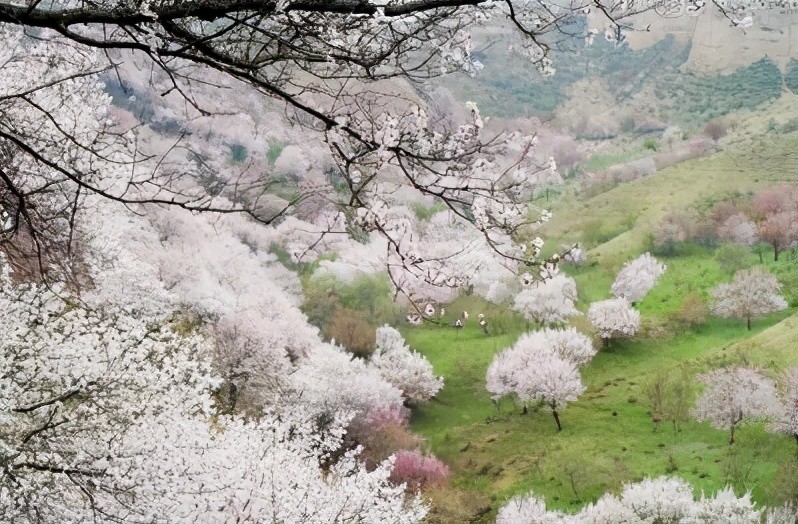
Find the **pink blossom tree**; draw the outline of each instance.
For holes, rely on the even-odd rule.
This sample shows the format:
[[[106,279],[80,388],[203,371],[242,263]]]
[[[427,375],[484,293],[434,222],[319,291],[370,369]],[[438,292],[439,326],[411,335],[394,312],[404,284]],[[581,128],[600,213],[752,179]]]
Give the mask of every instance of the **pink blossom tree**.
[[[416,451],[401,451],[395,454],[390,480],[398,484],[405,484],[407,488],[413,491],[429,487],[439,487],[447,483],[450,473],[449,467],[434,456],[425,455]]]
[[[756,224],[743,213],[736,213],[725,220],[718,228],[718,236],[727,241],[745,246],[753,246],[759,239],[759,232]]]
[[[774,253],[774,261],[778,261],[780,253],[784,250],[792,246],[798,239],[798,229],[796,229],[796,221],[798,216],[793,210],[788,210],[768,215],[759,225],[759,234],[763,241],[767,242],[772,246]]]

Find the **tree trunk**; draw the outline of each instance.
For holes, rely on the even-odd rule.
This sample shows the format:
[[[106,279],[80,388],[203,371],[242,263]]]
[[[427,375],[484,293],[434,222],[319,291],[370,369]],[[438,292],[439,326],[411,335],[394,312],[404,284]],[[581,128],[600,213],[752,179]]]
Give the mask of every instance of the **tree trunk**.
[[[522,412],[522,415],[524,415],[528,414],[528,408],[526,404],[524,404]]]
[[[761,248],[757,249],[757,250],[759,257],[759,261],[760,263],[764,263],[762,250]]]
[[[778,262],[779,258],[780,251],[778,246],[774,246],[774,261]]]
[[[751,315],[747,316],[747,330],[749,330],[749,332],[752,328],[751,319]]]
[[[558,432],[562,430],[562,427],[560,419],[558,413],[556,409],[552,409],[552,413],[556,423],[557,424]]]
[[[735,437],[734,439],[735,433],[735,429],[736,425],[733,424],[731,427],[730,434],[729,445],[733,445],[735,441]]]

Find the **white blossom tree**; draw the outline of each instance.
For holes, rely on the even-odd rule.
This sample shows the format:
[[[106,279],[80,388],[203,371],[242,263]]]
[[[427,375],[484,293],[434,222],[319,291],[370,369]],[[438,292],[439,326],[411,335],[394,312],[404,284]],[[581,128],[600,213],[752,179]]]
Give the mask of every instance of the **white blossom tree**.
[[[573,305],[578,298],[575,281],[571,278],[563,275],[557,275],[542,281],[534,281],[520,291],[514,299],[513,308],[523,314],[526,319],[539,325],[564,323],[571,317],[580,313]]]
[[[407,403],[414,404],[425,402],[436,395],[443,386],[443,379],[435,375],[431,364],[424,356],[410,349],[406,344],[400,333],[395,329],[386,325],[377,329],[377,347],[371,358],[371,365],[376,368],[386,381],[401,390]]]
[[[496,524],[520,524],[524,523],[547,524],[553,524],[561,521],[565,518],[564,514],[557,512],[547,511],[545,501],[531,493],[525,496],[516,496],[499,509],[496,519]]]
[[[559,355],[544,335],[533,334],[522,336],[515,345],[496,355],[489,367],[486,376],[487,388],[495,400],[512,393],[523,404],[535,403],[543,405],[550,409],[558,430],[563,430],[559,413],[568,403],[576,400],[585,390],[577,365]]]
[[[690,516],[686,521],[692,524],[737,522],[742,523],[756,523],[761,522],[763,509],[757,509],[749,493],[745,493],[739,498],[729,486],[716,493],[714,497],[701,497],[691,512]]]
[[[735,429],[746,420],[768,420],[777,419],[783,414],[774,382],[756,369],[737,367],[734,368],[716,370],[699,376],[699,380],[705,385],[705,389],[698,399],[694,411],[694,415],[698,421],[708,421],[716,428],[730,431],[729,444],[735,443]]]
[[[423,520],[427,510],[418,498],[406,498],[404,485],[395,485],[389,481],[393,465],[390,459],[369,472],[354,452],[346,452],[336,460],[344,432],[337,423],[321,435],[313,424],[285,415],[268,415],[257,422],[223,418],[218,421],[218,429],[211,429],[207,423],[195,420],[169,421],[161,425],[149,425],[125,436],[120,445],[139,450],[144,457],[155,458],[147,469],[132,472],[145,488],[138,490],[136,502],[146,508],[149,519],[167,515],[167,521],[180,523],[211,522],[222,523],[276,521],[297,524],[311,522],[343,524],[349,522],[384,522],[394,524],[417,524]]]
[[[702,496],[697,501],[693,495],[693,488],[685,481],[676,477],[645,478],[639,482],[625,485],[620,496],[606,494],[594,503],[589,504],[573,515],[547,510],[544,501],[532,493],[515,497],[498,511],[496,524],[544,524],[551,523],[576,524],[635,524],[646,523],[721,524],[725,523],[748,524],[759,524],[765,513],[765,508],[757,508],[748,492],[739,497],[728,487],[718,491],[713,497]],[[767,512],[767,518],[774,518],[773,522],[791,522],[795,513],[788,508],[777,509]],[[775,520],[783,516],[790,516],[787,520]]]
[[[598,331],[600,337],[606,342],[614,338],[631,338],[640,330],[640,314],[625,298],[615,298],[591,303],[588,312],[588,319],[593,327]]]
[[[292,374],[289,384],[292,392],[279,403],[285,410],[300,410],[308,415],[315,414],[329,417],[341,412],[352,412],[358,415],[364,415],[374,409],[389,409],[401,407],[404,400],[401,390],[385,380],[379,370],[341,348],[330,344],[319,344],[310,350],[307,356],[300,360],[296,369]]]
[[[782,389],[781,399],[783,407],[783,412],[781,416],[773,425],[774,430],[793,437],[798,444],[798,368],[794,367],[784,372],[782,383]]]
[[[711,310],[715,315],[725,318],[746,319],[747,329],[751,330],[751,322],[754,318],[787,308],[787,304],[780,293],[781,285],[774,276],[759,268],[752,268],[739,271],[735,274],[731,283],[721,284],[711,291],[712,301]]]
[[[543,337],[550,346],[560,357],[577,365],[581,366],[589,362],[595,355],[597,351],[589,337],[581,333],[576,328],[572,328],[553,329],[547,328],[536,333]]]
[[[612,294],[618,298],[624,298],[633,304],[640,301],[656,284],[659,279],[665,272],[666,266],[658,261],[649,253],[645,253],[639,257],[625,264],[616,277],[611,289]]]
[[[692,489],[688,483],[676,477],[660,477],[653,479],[645,479],[640,482],[626,485],[621,493],[620,500],[623,505],[632,510],[636,517],[643,522],[681,522],[687,519],[691,512],[694,503]]]
[[[284,522],[338,522],[359,521],[419,523],[426,511],[417,499],[406,500],[403,487],[389,484],[390,462],[369,473],[351,452],[337,460],[346,422],[336,411],[321,430],[314,411],[295,409],[298,413],[267,414],[256,423],[218,416],[212,425],[214,394],[222,382],[212,374],[212,345],[196,332],[185,333],[181,318],[162,311],[158,316],[108,302],[87,307],[62,289],[58,292],[31,284],[14,285],[5,271],[0,299],[0,337],[4,358],[0,364],[0,424],[3,428],[0,445],[4,474],[0,480],[0,512],[12,522],[143,522],[169,515],[169,522],[233,522],[274,519]],[[336,370],[358,394],[380,399],[379,380],[355,384],[362,374],[348,377]],[[359,404],[356,398],[342,404],[348,411]],[[394,389],[392,401],[401,405],[401,393]]]

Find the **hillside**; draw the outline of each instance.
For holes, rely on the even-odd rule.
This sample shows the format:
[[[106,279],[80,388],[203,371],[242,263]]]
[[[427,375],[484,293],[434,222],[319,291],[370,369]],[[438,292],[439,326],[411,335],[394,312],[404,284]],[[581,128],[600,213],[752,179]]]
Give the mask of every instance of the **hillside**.
[[[673,209],[683,209],[693,205],[707,204],[735,193],[746,194],[780,182],[792,182],[798,180],[798,135],[765,134],[741,143],[731,144],[726,151],[708,157],[684,162],[658,172],[651,176],[627,183],[583,201],[569,191],[553,208],[554,216],[545,231],[550,238],[571,241],[580,238],[585,224],[591,222],[599,222],[607,240],[590,252],[596,259],[614,263],[628,258],[646,247],[647,237],[664,214]]]
[[[573,511],[607,491],[616,492],[624,483],[672,473],[690,481],[697,493],[711,493],[729,484],[739,492],[750,490],[757,503],[773,505],[782,501],[781,483],[796,446],[792,440],[769,432],[760,423],[743,427],[736,445],[729,447],[727,433],[689,419],[677,427],[653,424],[646,390],[664,372],[689,383],[698,374],[725,364],[753,364],[775,375],[798,362],[798,313],[793,309],[757,320],[749,333],[742,322],[709,317],[703,324],[687,328],[676,319],[690,294],[707,299],[711,288],[732,278],[714,259],[714,249],[689,244],[675,256],[661,257],[669,268],[660,282],[639,305],[643,320],[643,332],[630,341],[615,341],[582,370],[587,392],[561,414],[564,430],[558,433],[550,414],[543,410],[523,415],[520,406],[508,399],[494,405],[485,389],[485,373],[494,355],[514,342],[529,326],[507,308],[464,296],[448,307],[452,319],[461,310],[484,313],[492,329],[487,337],[473,324],[459,332],[447,327],[405,328],[407,341],[427,356],[446,383],[434,402],[417,409],[411,427],[426,438],[429,449],[452,467],[452,487],[430,494],[434,505],[433,523],[491,522],[496,510],[512,496],[531,491],[545,499],[549,508]],[[797,180],[798,136],[756,129],[761,115],[740,115],[743,126],[725,140],[726,151],[706,158],[685,162],[584,200],[569,186],[554,206],[554,218],[545,231],[549,242],[578,238],[585,223],[600,220],[609,238],[589,251],[587,266],[565,269],[577,282],[582,312],[593,301],[607,298],[617,268],[646,249],[653,226],[669,209],[708,205],[734,193],[747,194],[780,182]],[[795,295],[798,270],[793,253],[779,262],[765,261],[764,266],[780,278],[791,301]],[[789,108],[782,103],[771,109],[782,111],[780,125],[789,120]],[[574,325],[589,333],[585,319],[575,318]],[[757,256],[750,252],[746,264],[760,264]],[[692,386],[690,396],[698,394],[699,386]]]

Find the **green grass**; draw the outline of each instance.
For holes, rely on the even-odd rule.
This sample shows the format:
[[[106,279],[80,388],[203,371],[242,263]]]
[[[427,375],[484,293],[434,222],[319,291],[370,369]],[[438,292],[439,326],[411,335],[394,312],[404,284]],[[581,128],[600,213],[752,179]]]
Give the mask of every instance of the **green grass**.
[[[712,287],[733,277],[714,259],[714,249],[692,244],[680,246],[675,256],[659,258],[669,266],[665,276],[639,305],[644,327],[635,339],[614,342],[582,370],[587,392],[561,414],[564,430],[558,433],[550,413],[542,411],[521,415],[521,407],[506,398],[496,407],[485,390],[485,373],[494,354],[511,345],[525,329],[525,322],[498,307],[469,296],[448,307],[451,320],[464,308],[473,315],[484,311],[490,325],[501,324],[504,330],[487,337],[473,321],[459,332],[445,325],[404,330],[407,342],[427,356],[446,384],[436,399],[414,411],[411,428],[426,438],[429,449],[449,464],[452,470],[449,499],[458,501],[457,516],[437,507],[431,522],[463,522],[466,513],[473,522],[491,522],[497,510],[512,496],[531,491],[544,498],[550,508],[574,511],[607,491],[618,491],[624,483],[666,474],[678,475],[691,483],[697,492],[711,493],[729,484],[739,492],[750,490],[756,502],[770,506],[781,502],[772,485],[780,464],[795,458],[795,441],[754,424],[743,427],[733,448],[728,445],[728,433],[691,420],[682,424],[680,432],[663,423],[655,432],[645,394],[646,385],[658,374],[676,372],[692,376],[727,363],[744,363],[765,368],[773,376],[798,362],[798,265],[795,252],[786,253],[778,263],[766,252],[763,265],[780,279],[792,309],[755,320],[750,333],[741,320],[711,318],[695,328],[685,328],[673,319],[691,293],[707,298]],[[567,269],[577,282],[582,312],[590,302],[607,298],[612,281],[623,263],[649,248],[650,236],[660,218],[671,209],[707,206],[732,194],[746,195],[777,183],[797,181],[798,139],[774,133],[749,140],[728,151],[705,158],[688,161],[582,201],[579,194],[566,189],[553,201],[554,219],[544,231],[550,249],[564,242],[579,240],[589,222],[597,222],[589,232],[595,239],[585,267]],[[745,263],[759,265],[759,257],[751,251]],[[578,328],[587,324],[582,316],[573,322]]]
[[[645,386],[658,372],[684,370],[689,376],[727,362],[747,361],[777,370],[798,362],[798,317],[787,311],[756,320],[750,333],[742,321],[711,318],[695,330],[678,329],[669,319],[691,291],[705,296],[712,286],[732,278],[717,265],[710,250],[694,246],[682,256],[664,259],[669,269],[656,288],[639,305],[647,332],[633,340],[615,341],[582,370],[587,392],[561,414],[564,430],[558,433],[550,413],[543,411],[521,415],[521,408],[508,399],[495,406],[485,390],[485,373],[493,355],[512,344],[524,329],[524,322],[514,317],[504,335],[485,336],[473,320],[459,332],[447,326],[405,329],[406,340],[429,358],[438,374],[445,376],[445,387],[433,401],[415,410],[411,428],[425,437],[430,450],[452,467],[451,489],[465,495],[477,522],[491,522],[495,512],[509,497],[532,490],[555,509],[575,510],[608,490],[617,490],[626,482],[672,473],[692,483],[697,492],[713,492],[729,483],[741,492],[750,489],[755,500],[766,505],[777,502],[769,489],[779,463],[795,454],[795,441],[766,432],[761,425],[744,426],[734,447],[728,447],[726,433],[692,421],[683,424],[679,433],[665,423],[654,433],[644,392]],[[591,301],[606,298],[617,267],[599,264],[572,271],[579,287],[582,310]],[[465,298],[447,308],[452,316],[465,309],[473,315],[484,311],[489,321],[502,310],[473,298]],[[785,279],[798,277],[798,265],[786,260],[765,265],[779,269]],[[435,522],[458,522],[453,518],[437,515]]]

